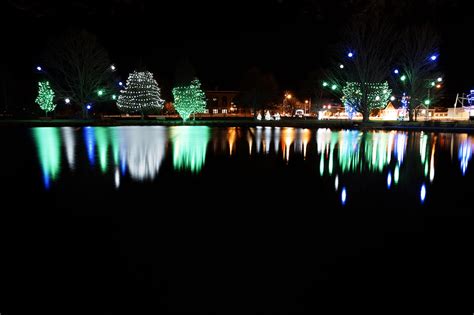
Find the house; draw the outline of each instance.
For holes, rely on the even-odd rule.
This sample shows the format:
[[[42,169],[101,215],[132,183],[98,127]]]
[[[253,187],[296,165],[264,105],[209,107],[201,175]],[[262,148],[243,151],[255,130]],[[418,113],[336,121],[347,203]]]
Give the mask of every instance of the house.
[[[212,114],[228,114],[237,112],[237,107],[234,103],[234,98],[238,95],[239,91],[225,91],[216,90],[212,91],[205,91],[207,103],[207,113]]]

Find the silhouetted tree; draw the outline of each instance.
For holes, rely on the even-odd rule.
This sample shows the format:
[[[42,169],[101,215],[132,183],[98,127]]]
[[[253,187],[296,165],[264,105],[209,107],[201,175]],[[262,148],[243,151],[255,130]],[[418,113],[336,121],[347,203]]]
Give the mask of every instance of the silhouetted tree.
[[[347,30],[344,48],[338,53],[344,58],[343,61],[338,62],[328,71],[326,77],[329,79],[323,83],[329,90],[340,97],[344,103],[344,93],[349,85],[357,88],[356,94],[361,94],[356,98],[352,98],[350,106],[353,110],[362,114],[364,121],[368,121],[371,110],[381,105],[381,102],[375,102],[369,98],[378,93],[377,91],[389,78],[393,59],[396,55],[394,42],[390,27],[379,19],[373,19],[356,21],[351,28]],[[349,51],[353,53],[352,57],[348,56]]]
[[[109,100],[114,93],[113,78],[113,70],[107,52],[99,43],[95,36],[85,31],[68,31],[59,38],[51,42],[44,56],[44,71],[50,80],[53,88],[56,92],[58,97],[63,98],[69,98],[73,104],[81,106],[84,118],[88,115],[86,107],[88,103]]]
[[[176,67],[175,78],[175,87],[182,86],[189,86],[194,79],[196,79],[196,73],[195,69],[188,58],[182,58],[178,63]]]
[[[257,116],[257,111],[273,106],[278,100],[278,85],[273,75],[269,73],[262,73],[259,69],[254,67],[245,73],[241,85],[241,90],[235,101],[242,107],[249,107],[253,108],[254,116]]]
[[[399,65],[400,63],[400,72],[395,81],[401,95],[404,91],[410,98],[408,105],[410,122],[413,120],[414,112],[415,108],[427,101],[428,106],[440,98],[442,82],[437,81],[438,78],[442,78],[442,74],[439,72],[437,60],[439,49],[439,37],[433,29],[429,26],[416,26],[407,28],[402,34],[401,39],[401,47]],[[431,59],[432,55],[435,60]]]

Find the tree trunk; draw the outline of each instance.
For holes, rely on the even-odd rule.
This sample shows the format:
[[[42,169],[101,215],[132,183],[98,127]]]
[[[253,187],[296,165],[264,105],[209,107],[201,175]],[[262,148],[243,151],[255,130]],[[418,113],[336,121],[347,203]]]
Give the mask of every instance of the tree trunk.
[[[368,122],[370,119],[370,111],[368,109],[364,109],[362,114],[363,116],[363,122]]]
[[[45,111],[45,116],[48,117],[48,113],[49,112]]]
[[[413,109],[409,109],[409,120],[410,122],[414,121],[414,111]]]

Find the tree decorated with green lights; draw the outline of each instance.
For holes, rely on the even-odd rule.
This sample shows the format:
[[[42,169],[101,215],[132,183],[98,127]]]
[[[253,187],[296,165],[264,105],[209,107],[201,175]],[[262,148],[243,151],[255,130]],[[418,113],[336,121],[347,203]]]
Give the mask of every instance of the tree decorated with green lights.
[[[117,106],[122,112],[129,113],[139,113],[143,116],[147,113],[155,113],[163,108],[164,100],[161,99],[160,94],[160,89],[156,81],[151,73],[147,71],[145,72],[139,72],[135,71],[129,75],[125,89],[121,91],[121,95],[118,97]]]
[[[205,94],[202,90],[200,81],[197,79],[193,79],[189,84],[175,87],[173,90],[174,104],[175,109],[179,114],[184,121],[188,120],[191,115],[198,113],[202,113],[206,108],[206,99]]]
[[[36,99],[36,102],[45,113],[47,117],[48,112],[50,112],[54,110],[56,106],[53,101],[55,96],[55,94],[50,85],[49,81],[38,82],[39,86],[38,95]]]
[[[410,27],[403,33],[399,61],[400,67],[393,70],[395,85],[399,94],[405,93],[408,97],[407,107],[410,121],[413,121],[416,108],[420,106],[428,107],[440,99],[443,85],[443,75],[439,72],[437,63],[439,56],[438,52],[439,48],[439,37],[431,27],[426,25],[421,27]]]
[[[392,90],[388,87],[388,82],[380,83],[366,83],[363,85],[358,82],[347,82],[342,90],[343,95],[341,99],[345,107],[347,113],[350,119],[358,112],[363,112],[362,104],[371,109],[384,108],[387,104],[391,95]],[[364,92],[367,99],[363,101]]]
[[[346,58],[344,62],[337,62],[334,67],[326,72],[326,79],[322,84],[330,93],[340,98],[346,107],[349,117],[353,116],[357,112],[361,113],[364,121],[368,121],[372,110],[383,107],[386,105],[391,92],[388,86],[387,79],[389,78],[391,65],[395,55],[394,42],[391,35],[392,33],[390,27],[380,19],[372,18],[368,19],[359,19],[346,33],[346,40],[348,47],[344,47]]]

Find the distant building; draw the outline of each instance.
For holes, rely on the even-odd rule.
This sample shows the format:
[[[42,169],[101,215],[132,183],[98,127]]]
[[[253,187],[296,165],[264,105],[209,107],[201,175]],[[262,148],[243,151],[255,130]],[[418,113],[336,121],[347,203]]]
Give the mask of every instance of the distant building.
[[[207,100],[207,113],[212,114],[226,114],[237,113],[238,109],[234,102],[235,97],[238,95],[239,91],[224,91],[217,90],[213,91],[207,91],[205,92]]]

